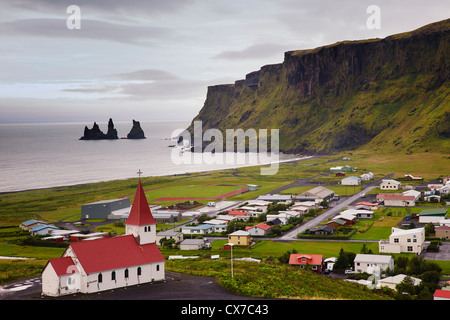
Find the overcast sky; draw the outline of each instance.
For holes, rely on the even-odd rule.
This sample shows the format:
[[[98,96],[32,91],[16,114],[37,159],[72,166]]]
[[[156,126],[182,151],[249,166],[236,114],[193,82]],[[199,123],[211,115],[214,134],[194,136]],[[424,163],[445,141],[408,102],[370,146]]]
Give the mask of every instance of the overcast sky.
[[[0,122],[105,121],[110,117],[118,121],[136,119],[142,121],[191,120],[203,106],[208,85],[232,83],[264,65],[282,62],[285,51],[312,48],[341,41],[383,37],[396,33],[408,31],[450,17],[450,0],[421,1],[409,0],[370,1],[362,0],[324,1],[281,0],[34,0],[0,0]],[[81,11],[80,29],[70,30],[65,23],[71,15],[66,9],[71,5],[77,5]],[[380,29],[369,29],[366,23],[371,14],[366,12],[370,4],[380,7]]]

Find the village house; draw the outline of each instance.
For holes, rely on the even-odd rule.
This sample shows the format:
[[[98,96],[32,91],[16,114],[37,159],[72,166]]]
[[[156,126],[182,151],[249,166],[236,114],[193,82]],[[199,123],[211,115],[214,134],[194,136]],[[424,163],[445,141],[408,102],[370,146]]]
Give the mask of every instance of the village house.
[[[38,220],[31,219],[21,223],[19,226],[22,230],[26,230],[28,231],[33,227],[37,225],[45,225],[48,223]]]
[[[378,273],[379,275],[388,269],[392,271],[394,268],[394,260],[392,256],[388,255],[364,254],[357,254],[354,260],[354,268],[355,272],[361,273],[366,272],[370,274]]]
[[[443,239],[450,239],[450,227],[448,226],[437,226],[439,227],[435,227],[435,237],[437,237]]]
[[[383,202],[385,207],[398,207],[415,206],[415,197],[413,196],[407,196],[403,194],[395,193],[381,193],[376,196],[376,200],[379,202]]]
[[[421,181],[424,179],[421,177],[416,177],[410,174],[406,174],[404,179],[410,181]]]
[[[332,226],[328,225],[324,225],[326,226],[319,226],[309,229],[309,234],[314,235],[333,235],[335,230]]]
[[[92,293],[156,281],[164,280],[165,276],[164,265],[164,259],[156,244],[156,222],[152,216],[140,180],[139,182],[130,214],[125,224],[126,228],[126,235],[81,242],[71,243],[60,258],[49,260],[42,273],[42,295],[57,296],[76,293]]]
[[[347,226],[351,226],[352,224],[352,222],[347,220],[336,218],[333,219],[325,223],[326,225],[330,226],[335,230],[336,230],[340,227]]]
[[[361,185],[361,178],[353,176],[349,176],[351,177],[348,177],[341,179],[341,185],[347,186],[356,185]]]
[[[290,265],[297,266],[303,269],[304,268],[308,266],[310,266],[312,271],[319,273],[321,273],[324,269],[324,262],[323,255],[315,254],[291,254],[290,256],[289,263]]]
[[[345,166],[341,166],[333,167],[330,168],[330,172],[334,173],[343,171],[346,172],[352,172],[353,170],[354,169],[350,166],[346,165]]]
[[[94,240],[98,239],[107,238],[108,237],[108,233],[106,232],[98,232],[94,233],[90,233],[86,234],[82,233],[72,233],[70,236],[70,240],[71,242],[75,242],[87,240]]]
[[[34,225],[30,230],[29,228],[30,235],[34,236],[39,235],[44,235],[51,234],[52,231],[59,230],[59,228],[53,225],[41,224],[36,224],[38,225]]]
[[[406,196],[413,196],[415,198],[415,202],[419,202],[418,201],[421,196],[421,192],[416,190],[408,190],[402,193],[402,194]]]
[[[161,239],[174,239],[175,241],[175,243],[181,243],[179,242],[183,241],[183,233],[176,231],[172,230],[168,230],[162,231],[156,234],[156,243],[159,245],[161,245]]]
[[[346,215],[352,215],[357,218],[360,219],[369,219],[373,218],[374,214],[375,213],[371,210],[359,209],[349,209],[342,211],[337,217],[341,216],[341,215],[345,216]]]
[[[228,242],[233,244],[236,245],[243,246],[247,246],[251,244],[252,239],[249,232],[241,230],[237,231],[236,231],[228,235]]]
[[[282,225],[284,225],[288,224],[290,219],[292,218],[299,217],[302,215],[299,211],[293,211],[289,210],[287,211],[280,211],[278,212],[280,213],[271,215],[271,214],[266,215],[266,218],[267,222],[270,222],[276,219],[280,220]]]
[[[180,243],[180,250],[198,250],[202,249],[205,245],[205,241],[202,239],[186,239]]]
[[[267,195],[262,195],[258,196],[257,200],[272,202],[274,201],[284,203],[290,203],[292,200],[292,196],[290,195],[271,194],[270,194],[265,194]]]
[[[398,181],[390,179],[383,179],[381,184],[380,185],[380,189],[383,190],[399,190],[401,185],[402,184]]]
[[[196,234],[194,235],[203,234],[208,234],[213,232],[213,225],[209,224],[200,224],[202,225],[192,226],[183,226],[181,230],[182,233],[185,234]]]
[[[392,232],[388,240],[379,240],[379,253],[399,253],[403,252],[420,254],[422,251],[424,246],[425,236],[424,228],[407,229],[407,230],[392,227]]]
[[[309,201],[320,202],[324,200],[329,201],[333,200],[335,196],[335,192],[322,186],[318,186],[305,192],[292,196],[293,201],[298,201],[302,202],[305,201]]]
[[[408,276],[404,274],[397,274],[399,275],[391,276],[378,280],[378,286],[381,287],[387,287],[393,290],[396,290],[396,285],[400,284],[400,283]],[[414,285],[416,286],[420,284],[421,280],[417,278],[413,277],[410,276],[411,280],[412,280]]]
[[[361,180],[367,181],[370,180],[374,180],[374,174],[371,172],[364,174],[361,175]]]
[[[446,290],[436,289],[433,295],[433,300],[450,300],[450,291],[448,290]]]
[[[247,225],[246,230],[250,235],[255,236],[259,236],[266,235],[269,233],[271,226],[268,225],[264,223],[261,223],[254,226],[248,226]]]

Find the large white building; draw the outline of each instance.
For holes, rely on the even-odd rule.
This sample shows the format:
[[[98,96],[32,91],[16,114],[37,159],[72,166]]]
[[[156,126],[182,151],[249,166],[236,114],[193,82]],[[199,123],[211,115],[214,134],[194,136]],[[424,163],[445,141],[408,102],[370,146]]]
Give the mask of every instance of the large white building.
[[[425,239],[425,235],[424,228],[406,229],[406,230],[393,227],[391,235],[389,236],[389,240],[379,240],[379,253],[399,253],[403,252],[420,254],[423,249]]]
[[[361,273],[366,272],[370,274],[385,272],[388,267],[392,271],[394,268],[394,258],[390,255],[363,254],[357,254],[354,260],[355,271]]]
[[[108,238],[71,243],[60,258],[49,260],[42,273],[42,294],[50,296],[58,296],[76,293],[91,293],[150,282],[164,280],[165,276],[164,259],[156,244],[156,222],[152,215],[140,181],[138,186],[130,213],[126,223],[126,235]]]
[[[399,190],[401,185],[401,182],[395,180],[389,179],[383,179],[381,184],[380,185],[380,189],[383,190]]]

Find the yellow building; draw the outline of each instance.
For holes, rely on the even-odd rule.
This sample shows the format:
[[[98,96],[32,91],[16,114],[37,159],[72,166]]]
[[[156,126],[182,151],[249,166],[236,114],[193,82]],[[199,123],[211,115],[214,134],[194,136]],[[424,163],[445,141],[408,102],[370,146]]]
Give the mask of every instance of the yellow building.
[[[250,245],[252,239],[249,232],[244,231],[240,230],[241,231],[236,231],[228,235],[228,239],[229,243],[233,243],[234,245],[245,246]]]

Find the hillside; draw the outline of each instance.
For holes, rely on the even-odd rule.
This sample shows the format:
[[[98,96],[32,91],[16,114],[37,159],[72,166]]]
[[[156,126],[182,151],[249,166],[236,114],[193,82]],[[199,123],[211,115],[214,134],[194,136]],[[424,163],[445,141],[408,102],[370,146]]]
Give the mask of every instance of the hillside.
[[[283,63],[263,66],[260,70],[249,73],[244,80],[239,80],[232,84],[217,85],[208,87],[207,97],[202,109],[194,120],[203,120],[203,130],[210,128],[224,129],[275,128],[280,129],[280,147],[282,151],[306,153],[327,153],[358,148],[377,151],[410,153],[431,151],[450,153],[450,18],[412,31],[378,39],[355,41],[345,41],[313,49],[285,52]],[[192,125],[188,128],[192,134]]]

